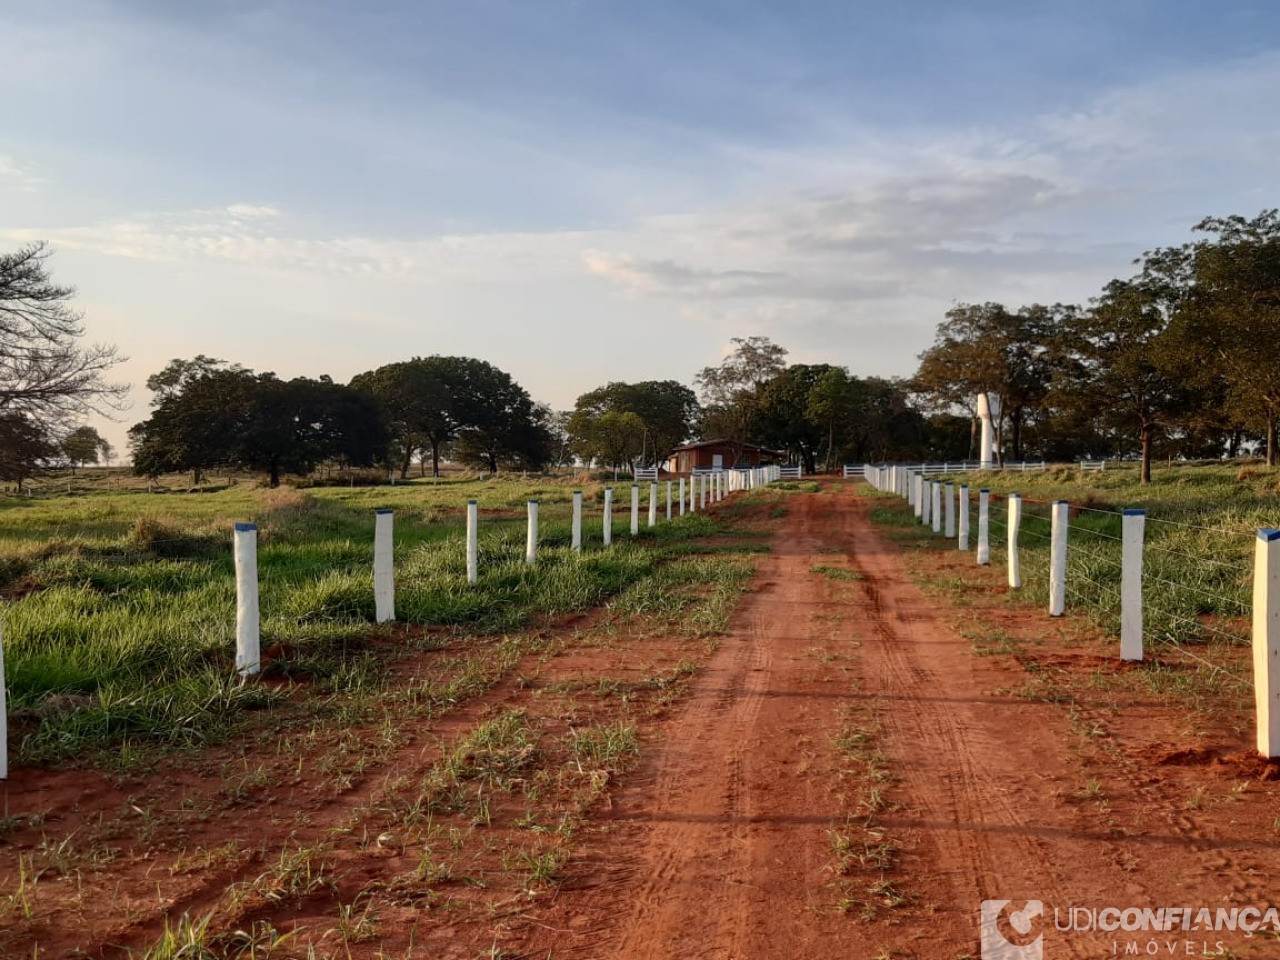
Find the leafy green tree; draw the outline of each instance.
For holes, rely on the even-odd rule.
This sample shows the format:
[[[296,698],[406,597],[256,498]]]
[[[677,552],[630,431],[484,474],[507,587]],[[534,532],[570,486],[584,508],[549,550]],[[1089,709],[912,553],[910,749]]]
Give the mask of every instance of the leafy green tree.
[[[765,385],[785,369],[787,350],[763,335],[744,338],[731,338],[733,349],[718,366],[704,368],[695,378],[702,395],[704,412],[702,432],[704,436],[714,435],[741,442],[747,441],[756,428]]]
[[[1209,236],[1179,248],[1164,249],[1145,255],[1143,276],[1174,303],[1174,331],[1187,372],[1197,374],[1202,387],[1216,380],[1221,386],[1223,409],[1239,424],[1251,425],[1265,435],[1268,465],[1275,466],[1280,458],[1276,429],[1280,419],[1280,211],[1269,208],[1250,220],[1240,216],[1204,219],[1193,229]]]
[[[1034,305],[1011,312],[1000,303],[962,304],[950,310],[936,331],[934,344],[920,355],[920,364],[913,381],[916,392],[926,399],[935,411],[965,410],[976,427],[976,396],[982,392],[1000,398],[1000,412],[995,425],[997,449],[1003,462],[1005,426],[1010,425],[1012,454],[1018,460],[1024,456],[1022,431],[1028,416],[1045,398],[1051,376],[1049,341],[1068,308]]]
[[[205,470],[217,465],[231,465],[267,472],[271,486],[278,486],[283,473],[308,473],[321,463],[332,460],[355,466],[371,466],[385,457],[389,439],[380,407],[371,397],[325,378],[281,380],[273,374],[215,366],[187,378],[158,403],[151,417],[130,429],[135,473],[153,476],[166,471],[190,470],[197,484]]]
[[[824,364],[818,365],[795,364],[784,369],[764,385],[759,404],[755,436],[767,445],[784,450],[802,464],[806,473],[816,473],[817,455],[823,443],[832,446],[837,422],[852,415],[852,394],[848,388],[847,375],[843,369]]]
[[[38,475],[58,453],[58,448],[43,425],[32,417],[16,412],[0,412],[0,480],[15,482],[20,490],[26,480]]]
[[[1077,411],[1117,434],[1137,440],[1141,453],[1141,482],[1150,483],[1153,444],[1162,431],[1167,430],[1187,408],[1191,398],[1171,358],[1166,334],[1171,320],[1166,300],[1153,288],[1139,281],[1113,280],[1088,309],[1073,314],[1063,335],[1066,357],[1053,388],[1057,404]]]
[[[613,382],[579,396],[566,425],[576,454],[584,460],[601,459],[602,437],[617,437],[619,421],[615,419],[602,426],[599,421],[608,414],[630,414],[639,421],[638,445],[626,444],[625,455],[620,457],[616,445],[602,444],[611,447],[605,461],[615,466],[632,465],[639,460],[646,466],[666,459],[674,448],[688,439],[698,418],[699,406],[694,392],[675,380],[633,383]],[[632,430],[622,432],[629,437]]]
[[[71,467],[73,475],[77,467],[86,464],[96,464],[109,455],[111,448],[109,443],[92,427],[86,425],[77,428],[67,435],[60,444],[61,453]]]

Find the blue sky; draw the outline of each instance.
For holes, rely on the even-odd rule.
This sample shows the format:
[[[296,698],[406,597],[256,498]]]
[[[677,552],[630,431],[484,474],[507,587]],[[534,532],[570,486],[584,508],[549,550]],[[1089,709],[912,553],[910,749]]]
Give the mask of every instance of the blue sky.
[[[436,352],[480,356],[508,370],[539,399],[564,409],[577,394],[611,379],[690,378],[722,355],[730,336],[766,334],[791,349],[793,360],[842,362],[858,374],[908,374],[950,303],[991,299],[1012,303],[1087,299],[1147,247],[1184,241],[1203,215],[1256,212],[1275,203],[1280,141],[1280,5],[1260,2],[881,3],[619,2],[580,0],[429,2],[44,2],[0,7],[0,78],[8,92],[0,126],[0,245],[48,239],[58,280],[77,284],[91,337],[116,343],[131,358],[121,375],[139,386],[130,413],[106,430],[121,448],[125,425],[147,413],[142,380],[170,358],[204,352],[284,375],[328,373],[342,379],[387,361]]]

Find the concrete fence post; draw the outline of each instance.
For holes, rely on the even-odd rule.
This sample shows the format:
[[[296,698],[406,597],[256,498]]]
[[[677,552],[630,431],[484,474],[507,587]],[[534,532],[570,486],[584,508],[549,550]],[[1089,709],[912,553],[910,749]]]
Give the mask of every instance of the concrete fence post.
[[[691,514],[697,512],[697,494],[698,478],[696,474],[691,474],[688,491],[688,510]]]
[[[981,488],[979,494],[978,538],[977,543],[976,560],[979,565],[988,565],[990,561],[990,493],[989,488]]]
[[[931,526],[932,485],[932,482],[922,481],[921,502],[921,509],[919,515],[923,526]]]
[[[538,547],[538,523],[539,501],[530,499],[527,503],[526,564],[536,564]]]
[[[942,532],[942,482],[935,481],[931,484],[932,488],[931,495],[932,499],[931,512],[932,531],[937,534]]]
[[[707,504],[708,489],[710,477],[705,474],[701,476],[699,484],[699,509],[705,511]]]
[[[686,507],[685,504],[685,480],[682,476],[679,480],[679,515],[684,516]]]
[[[630,527],[630,534],[633,538],[639,534],[639,523],[640,493],[638,484],[631,484],[631,504]]]
[[[924,479],[922,474],[915,474],[913,487],[914,491],[914,500],[913,507],[915,517],[919,519],[923,516],[925,496],[924,495]]]
[[[668,521],[672,519],[672,481],[668,480],[666,483],[666,518]]]
[[[394,603],[394,556],[393,511],[389,509],[377,509],[375,513],[375,535],[373,565],[375,612],[375,622],[381,623],[395,620]]]
[[[250,523],[236,523],[234,529],[234,561],[237,591],[236,624],[236,670],[242,676],[257,674],[261,669],[259,619],[259,588],[257,564],[257,526]]]
[[[1068,545],[1069,507],[1067,501],[1054,501],[1051,510],[1051,544],[1049,598],[1049,616],[1062,616],[1065,611],[1067,557]]]
[[[969,550],[970,532],[970,511],[969,488],[967,484],[961,484],[958,488],[958,550],[965,551]]]
[[[478,505],[476,500],[469,500],[467,506],[466,553],[467,581],[472,584],[478,582]],[[580,507],[581,493],[575,493],[576,504]],[[580,540],[580,509],[579,511],[579,542]]]
[[[954,539],[957,533],[956,522],[956,491],[954,483],[945,483],[945,536],[949,539]]]
[[[612,521],[613,487],[606,487],[604,492],[603,521],[602,539],[605,546],[610,546],[612,542]]]
[[[571,547],[573,551],[581,552],[582,546],[582,521],[583,493],[579,491],[573,491],[572,498],[571,539]]]
[[[1266,758],[1280,757],[1280,530],[1263,528],[1257,531],[1254,568],[1252,640],[1258,751]]]
[[[1022,513],[1022,497],[1018,494],[1011,494],[1008,499],[1007,542],[1008,568],[1008,584],[1010,588],[1019,589],[1022,585],[1018,551],[1018,542]]]
[[[1143,564],[1145,521],[1145,511],[1140,509],[1124,509],[1122,527],[1121,620],[1121,660],[1140,661],[1144,660],[1143,639],[1144,620],[1143,601]]]
[[[658,500],[658,483],[654,481],[650,483],[649,491],[648,508],[647,526],[651,528],[656,526],[657,522]]]

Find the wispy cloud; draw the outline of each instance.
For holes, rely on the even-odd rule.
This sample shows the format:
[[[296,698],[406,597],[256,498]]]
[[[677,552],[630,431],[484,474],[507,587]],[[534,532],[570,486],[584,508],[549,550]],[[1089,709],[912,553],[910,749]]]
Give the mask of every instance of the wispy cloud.
[[[49,181],[36,175],[16,161],[12,156],[0,155],[0,181],[6,180],[17,185],[19,189],[28,192],[34,192]]]

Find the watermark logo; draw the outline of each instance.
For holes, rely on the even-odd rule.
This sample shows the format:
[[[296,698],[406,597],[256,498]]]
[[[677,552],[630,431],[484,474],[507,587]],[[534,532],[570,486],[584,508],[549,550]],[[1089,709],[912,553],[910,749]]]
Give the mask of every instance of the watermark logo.
[[[1041,921],[1044,913],[1043,903],[1038,900],[1017,901],[1011,900],[986,900],[981,903],[981,960],[1043,960],[1043,930]],[[1021,909],[1014,909],[1019,904],[1023,904]]]

